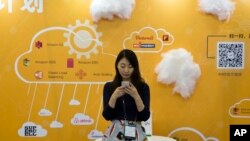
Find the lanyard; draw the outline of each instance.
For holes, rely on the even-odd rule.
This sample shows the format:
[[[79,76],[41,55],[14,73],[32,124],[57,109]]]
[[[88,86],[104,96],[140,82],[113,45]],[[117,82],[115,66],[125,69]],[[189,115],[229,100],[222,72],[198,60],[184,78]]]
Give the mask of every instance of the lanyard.
[[[123,105],[124,117],[125,122],[124,131],[124,135],[123,139],[126,141],[131,141],[136,139],[136,125],[132,123],[131,125],[127,120],[126,107],[124,96],[123,95],[122,101]],[[137,113],[136,114],[137,116]]]
[[[124,118],[125,122],[127,119],[126,108],[125,97],[123,95],[122,100],[123,106]],[[136,114],[134,121],[136,122],[137,118],[137,111]]]
[[[124,117],[125,122],[127,118],[126,111],[126,106],[124,96],[122,98],[123,107]]]

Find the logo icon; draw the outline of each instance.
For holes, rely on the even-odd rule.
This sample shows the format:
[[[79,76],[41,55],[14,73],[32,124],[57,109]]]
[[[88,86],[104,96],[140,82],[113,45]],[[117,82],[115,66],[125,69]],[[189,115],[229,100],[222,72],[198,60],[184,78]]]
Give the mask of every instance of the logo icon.
[[[35,47],[39,49],[42,48],[43,44],[41,41],[37,41],[36,43],[35,41]]]
[[[155,48],[155,44],[151,43],[152,44],[148,43],[144,43],[138,42],[140,43],[135,43],[133,44],[133,48]]]
[[[233,109],[233,113],[236,114],[238,114],[240,110],[239,108],[235,107]]]
[[[30,60],[26,58],[23,60],[23,64],[26,68],[27,67],[30,65]]]
[[[36,79],[42,79],[43,77],[43,72],[41,71],[36,71],[35,74],[34,74]]]
[[[230,125],[230,141],[248,141],[250,137],[250,125]]]
[[[163,35],[162,38],[163,41],[169,41],[169,35]]]
[[[68,58],[67,61],[67,68],[73,68],[74,66],[74,59],[72,58]]]
[[[86,76],[86,73],[81,69],[74,75],[78,76],[79,79],[83,79],[84,76]]]

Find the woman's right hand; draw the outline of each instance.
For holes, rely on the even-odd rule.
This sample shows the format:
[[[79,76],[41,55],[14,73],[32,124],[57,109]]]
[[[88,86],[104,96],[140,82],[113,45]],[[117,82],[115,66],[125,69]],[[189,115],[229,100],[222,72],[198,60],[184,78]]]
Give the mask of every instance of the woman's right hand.
[[[124,89],[124,87],[120,86],[119,88],[118,86],[112,95],[112,97],[116,98],[117,99],[124,95],[125,94]]]
[[[113,93],[109,101],[109,106],[113,108],[115,108],[116,101],[117,99],[125,94],[124,89],[124,87],[117,87]]]

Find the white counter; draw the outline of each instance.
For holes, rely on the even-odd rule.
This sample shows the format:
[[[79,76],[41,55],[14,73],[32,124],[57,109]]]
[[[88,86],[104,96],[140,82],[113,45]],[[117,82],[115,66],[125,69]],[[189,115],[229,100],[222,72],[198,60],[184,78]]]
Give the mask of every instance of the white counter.
[[[154,136],[156,135],[148,137],[148,141],[176,141],[176,140],[168,137],[158,136]],[[103,139],[100,138],[98,139],[94,140],[96,141],[100,141]]]
[[[152,137],[148,137],[148,141],[176,141],[176,140],[168,137],[158,136],[150,136]]]

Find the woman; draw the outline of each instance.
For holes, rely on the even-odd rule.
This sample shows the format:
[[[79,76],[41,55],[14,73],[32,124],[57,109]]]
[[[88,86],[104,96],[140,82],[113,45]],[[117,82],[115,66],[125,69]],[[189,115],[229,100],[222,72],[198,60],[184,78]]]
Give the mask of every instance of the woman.
[[[142,141],[147,140],[144,130],[141,125],[141,121],[145,121],[149,118],[150,114],[150,93],[149,86],[144,81],[140,73],[138,60],[135,53],[132,50],[124,49],[118,55],[116,59],[115,66],[116,74],[112,82],[108,82],[104,85],[103,96],[103,112],[102,114],[105,119],[112,121],[112,125],[108,129],[104,135],[103,141],[116,141],[123,140],[138,141]]]

